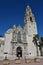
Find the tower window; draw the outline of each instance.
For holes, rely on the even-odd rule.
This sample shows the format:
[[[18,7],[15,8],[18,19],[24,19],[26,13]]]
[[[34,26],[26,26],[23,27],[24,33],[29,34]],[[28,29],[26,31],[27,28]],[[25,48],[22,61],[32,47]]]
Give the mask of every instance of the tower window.
[[[32,17],[30,17],[30,21],[33,22],[32,19]]]

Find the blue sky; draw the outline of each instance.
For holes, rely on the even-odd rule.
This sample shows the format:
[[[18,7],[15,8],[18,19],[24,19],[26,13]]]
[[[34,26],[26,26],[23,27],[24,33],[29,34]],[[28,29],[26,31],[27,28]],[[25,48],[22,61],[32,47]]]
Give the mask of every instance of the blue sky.
[[[38,30],[39,36],[43,36],[43,0],[1,0],[0,3],[0,35],[4,36],[5,33],[7,29],[12,28],[15,23],[18,27],[19,23],[23,28],[24,24],[24,16],[27,4],[28,5],[31,7],[33,13],[34,13],[36,20]]]

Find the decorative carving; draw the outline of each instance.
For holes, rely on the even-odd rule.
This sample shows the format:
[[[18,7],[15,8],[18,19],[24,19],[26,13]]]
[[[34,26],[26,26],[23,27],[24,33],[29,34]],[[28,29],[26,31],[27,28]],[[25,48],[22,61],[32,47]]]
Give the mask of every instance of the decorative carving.
[[[18,32],[17,37],[17,42],[21,42],[21,34],[22,33]]]
[[[23,42],[26,43],[26,34],[23,30]]]
[[[17,37],[16,30],[16,26],[14,24],[13,29],[12,40],[12,42],[17,42]]]

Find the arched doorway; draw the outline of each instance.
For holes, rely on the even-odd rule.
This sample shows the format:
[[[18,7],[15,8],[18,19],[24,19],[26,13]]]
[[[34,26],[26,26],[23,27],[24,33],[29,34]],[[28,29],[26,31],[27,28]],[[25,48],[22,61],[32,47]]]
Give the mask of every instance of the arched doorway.
[[[22,48],[21,47],[17,47],[16,52],[17,52],[17,56],[18,58],[22,57]]]

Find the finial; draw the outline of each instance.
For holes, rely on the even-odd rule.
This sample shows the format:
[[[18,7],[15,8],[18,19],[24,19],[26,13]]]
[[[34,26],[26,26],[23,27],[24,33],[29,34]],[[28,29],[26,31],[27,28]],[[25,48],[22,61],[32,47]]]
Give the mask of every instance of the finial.
[[[16,25],[14,25],[13,28],[16,28]]]
[[[33,13],[32,12],[31,9],[29,5],[27,5],[26,11],[26,15],[29,16]]]
[[[30,7],[31,6],[27,5],[27,8],[30,9]]]

